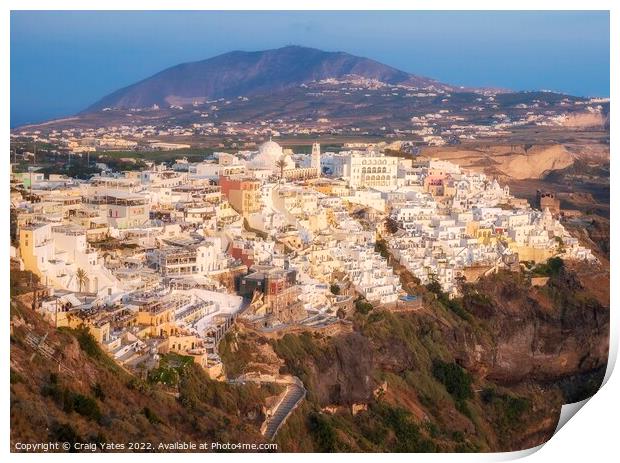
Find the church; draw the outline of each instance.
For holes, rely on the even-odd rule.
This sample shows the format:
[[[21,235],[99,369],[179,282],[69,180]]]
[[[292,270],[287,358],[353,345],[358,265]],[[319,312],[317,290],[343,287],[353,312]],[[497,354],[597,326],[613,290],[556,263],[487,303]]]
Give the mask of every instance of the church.
[[[320,177],[320,144],[314,142],[313,146],[309,166],[297,166],[292,158],[290,150],[284,150],[276,141],[270,140],[260,145],[257,152],[247,161],[246,166],[248,172],[257,178],[266,178],[274,175],[289,180],[301,180]]]

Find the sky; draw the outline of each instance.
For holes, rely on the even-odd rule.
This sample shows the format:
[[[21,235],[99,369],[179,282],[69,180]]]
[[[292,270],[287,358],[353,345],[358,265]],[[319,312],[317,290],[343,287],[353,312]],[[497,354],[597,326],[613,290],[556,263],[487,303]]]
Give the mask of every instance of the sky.
[[[126,11],[12,11],[11,16],[11,127],[75,114],[107,94],[179,63],[204,59],[233,50],[251,51],[275,48],[293,44],[349,53],[370,58],[411,73],[434,78],[453,85],[498,87],[516,90],[548,89],[580,96],[609,96],[610,78],[609,12],[548,11],[532,12],[427,11],[397,12],[285,12]]]

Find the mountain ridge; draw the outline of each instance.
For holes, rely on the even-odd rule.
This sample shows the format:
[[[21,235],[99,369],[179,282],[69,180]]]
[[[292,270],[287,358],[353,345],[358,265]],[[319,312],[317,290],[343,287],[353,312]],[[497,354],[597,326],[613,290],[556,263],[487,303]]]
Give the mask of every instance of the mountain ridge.
[[[400,84],[422,87],[432,86],[448,90],[456,88],[433,79],[409,73],[368,58],[356,56],[342,51],[330,52],[297,45],[262,51],[233,51],[203,60],[183,63],[170,67],[142,80],[106,95],[79,114],[84,114],[108,108],[124,109],[168,105],[181,105],[197,101],[203,103],[210,99],[250,96],[286,90],[313,81],[331,78],[341,78],[352,75],[396,85]]]

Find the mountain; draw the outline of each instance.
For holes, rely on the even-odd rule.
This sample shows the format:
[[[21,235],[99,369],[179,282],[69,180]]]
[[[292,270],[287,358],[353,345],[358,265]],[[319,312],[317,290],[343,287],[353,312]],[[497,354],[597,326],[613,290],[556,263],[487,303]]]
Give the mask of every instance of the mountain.
[[[282,48],[257,52],[234,51],[201,61],[180,64],[167,69],[139,82],[107,95],[83,112],[87,113],[108,108],[143,108],[155,105],[163,106],[188,104],[195,101],[202,102],[211,99],[267,94],[293,88],[305,83],[330,78],[338,79],[353,75],[390,84],[403,84],[418,87],[434,86],[438,88],[451,89],[451,87],[431,79],[410,74],[367,58],[359,57],[343,52],[330,52],[299,46],[288,46]]]
[[[542,91],[525,91],[517,92],[495,88],[469,88],[454,86],[399,70],[376,61],[342,52],[330,52],[299,46],[288,46],[279,49],[251,52],[235,51],[204,60],[177,65],[108,95],[76,115],[29,126],[17,127],[18,131],[108,128],[126,125],[136,127],[203,127],[195,135],[233,134],[228,126],[222,132],[221,124],[237,123],[253,125],[258,121],[267,121],[273,130],[281,130],[283,134],[322,133],[342,136],[359,135],[390,137],[412,134],[412,126],[432,126],[433,133],[458,141],[452,135],[455,120],[470,128],[474,136],[478,135],[476,127],[497,125],[499,117],[505,119],[502,123],[530,126],[541,121],[553,125],[560,121],[568,127],[604,127],[609,103],[602,103],[602,108],[593,112],[586,109],[587,98]],[[430,114],[440,114],[428,122],[425,117]],[[244,127],[234,133],[245,137]],[[214,127],[214,132],[204,128],[205,124]],[[290,123],[304,126],[292,129]]]

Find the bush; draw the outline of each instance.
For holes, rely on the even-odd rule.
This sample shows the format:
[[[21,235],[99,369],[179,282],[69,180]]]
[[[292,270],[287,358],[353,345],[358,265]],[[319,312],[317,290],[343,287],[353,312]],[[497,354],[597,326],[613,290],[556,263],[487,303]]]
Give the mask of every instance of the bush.
[[[310,415],[308,419],[308,426],[317,447],[316,451],[325,453],[337,451],[337,438],[335,430],[327,418],[317,413],[313,412]]]
[[[468,406],[466,401],[462,399],[457,399],[455,403],[456,407],[457,410],[462,414],[468,418],[473,420],[472,412],[471,411]]]
[[[488,295],[477,292],[469,291],[464,298],[464,300],[468,305],[472,305],[481,307],[486,308],[493,308],[494,303],[492,299]]]
[[[446,363],[440,360],[436,359],[433,363],[432,373],[435,378],[444,385],[448,393],[457,401],[463,401],[472,397],[473,393],[471,387],[472,379],[470,374],[468,373],[461,367],[455,363]]]
[[[379,420],[391,429],[396,437],[396,441],[391,449],[396,452],[417,453],[434,452],[438,451],[436,445],[430,440],[422,438],[418,425],[414,422],[411,413],[404,409],[385,405],[375,405],[372,410],[379,415]]]
[[[439,297],[444,296],[443,290],[440,283],[436,280],[431,280],[431,282],[426,285],[427,290],[435,294]]]
[[[100,383],[96,383],[92,388],[92,391],[95,397],[102,401],[104,401],[106,397],[106,396]]]
[[[330,287],[330,291],[335,295],[339,295],[340,293],[340,287],[336,284],[331,284]]]
[[[520,429],[523,425],[522,416],[531,406],[530,401],[526,398],[514,396],[507,394],[500,393],[489,387],[482,390],[480,394],[483,403],[490,408],[493,412],[488,414],[495,416],[495,425],[501,435],[505,436],[510,432]]]
[[[453,299],[449,299],[445,298],[447,299],[441,301],[444,306],[454,313],[459,317],[464,320],[469,321],[471,318],[470,314],[465,310],[460,300]]]
[[[177,386],[179,382],[180,377],[179,373],[176,369],[172,368],[164,367],[159,367],[150,371],[148,375],[148,381],[153,384],[160,383],[169,386]]]
[[[177,386],[184,371],[186,371],[193,363],[193,358],[190,356],[184,356],[172,353],[169,353],[162,357],[158,368],[151,370],[148,375],[148,382],[155,384],[156,383],[161,383],[170,386]]]
[[[427,290],[433,293],[437,296],[437,300],[446,308],[451,311],[464,320],[468,321],[472,320],[470,315],[463,306],[461,299],[450,299],[448,295],[444,292],[440,284],[437,280],[433,280],[426,285]]]
[[[540,276],[558,276],[564,268],[564,263],[562,259],[558,257],[553,257],[548,259],[546,263],[540,264],[533,269],[533,274]]]
[[[364,315],[368,314],[373,308],[373,305],[367,301],[363,299],[358,299],[355,303],[355,307],[358,312]]]
[[[142,411],[143,414],[148,420],[151,424],[158,424],[162,423],[162,421],[156,413],[152,411],[149,407],[144,407]]]
[[[59,384],[57,375],[53,373],[50,375],[48,383],[43,386],[41,392],[44,397],[49,397],[60,407],[67,413],[75,412],[92,420],[97,421],[102,418],[102,414],[96,401],[94,398],[78,393],[74,392],[68,388],[63,387]]]
[[[95,399],[78,393],[79,394],[72,394],[72,409],[79,414],[91,420],[98,421],[102,416],[101,412],[97,403]]]
[[[81,348],[86,354],[95,359],[100,359],[104,355],[96,341],[90,332],[85,328],[81,328],[76,330],[75,331],[75,335]]]
[[[485,388],[481,391],[480,396],[482,400],[485,404],[489,404],[492,403],[496,396],[495,390],[492,388]]]
[[[53,401],[62,406],[63,402],[64,392],[62,388],[58,385],[57,380],[57,376],[54,374],[50,374],[49,382],[43,385],[41,390],[41,394],[45,397],[50,397]]]
[[[280,339],[272,342],[272,346],[277,355],[284,360],[289,372],[298,377],[307,384],[310,380],[311,372],[307,370],[307,359],[312,359],[318,364],[327,364],[331,358],[332,353],[323,350],[312,335],[306,331],[298,335],[294,334],[287,334]]]
[[[71,444],[69,452],[76,452],[74,445],[76,443],[82,442],[83,440],[77,433],[71,425],[67,423],[54,423],[51,427],[49,433],[49,437],[51,441],[62,442],[67,442]]]
[[[529,400],[520,397],[506,396],[505,401],[505,415],[509,422],[514,423],[518,420],[521,416],[530,406]]]

